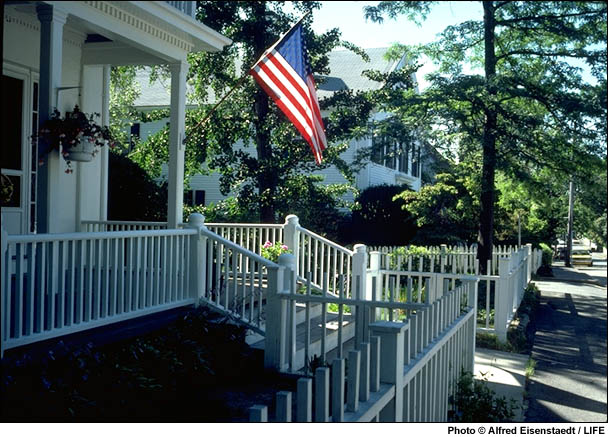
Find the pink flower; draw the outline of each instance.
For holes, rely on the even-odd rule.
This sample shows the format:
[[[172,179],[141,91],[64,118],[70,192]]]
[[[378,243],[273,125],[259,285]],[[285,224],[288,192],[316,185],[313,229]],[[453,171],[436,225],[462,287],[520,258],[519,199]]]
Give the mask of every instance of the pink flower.
[[[288,246],[284,245],[281,245],[281,249],[284,250],[288,250]]]
[[[267,248],[272,246],[272,243],[270,241],[266,241],[266,242],[263,247],[263,248]]]

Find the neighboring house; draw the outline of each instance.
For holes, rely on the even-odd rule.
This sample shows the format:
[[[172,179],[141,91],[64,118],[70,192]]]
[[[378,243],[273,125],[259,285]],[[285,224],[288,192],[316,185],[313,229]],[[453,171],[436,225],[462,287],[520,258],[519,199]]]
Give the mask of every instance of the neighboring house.
[[[355,186],[361,190],[371,186],[386,184],[407,184],[415,190],[419,190],[422,182],[421,167],[422,156],[420,144],[399,145],[384,141],[379,137],[351,141],[348,149],[341,156],[348,163],[354,162],[356,151],[373,146],[377,149],[371,159],[356,176]],[[329,97],[335,92],[341,90],[365,91],[379,89],[383,84],[366,78],[362,73],[366,70],[376,70],[384,73],[388,73],[404,66],[405,60],[389,61],[384,58],[388,48],[365,49],[371,61],[365,62],[358,54],[344,50],[332,51],[329,55],[330,76],[318,78],[318,96],[320,100]],[[135,102],[136,108],[143,112],[166,108],[170,100],[170,84],[160,79],[150,84],[148,71],[140,71],[136,77],[142,92]],[[186,194],[186,201],[195,204],[216,203],[226,197],[219,190],[219,172],[208,175],[194,175],[190,181],[191,192]],[[137,123],[132,126],[131,133],[144,140],[167,124],[168,118],[150,123]],[[324,179],[324,184],[341,184],[347,182],[338,169],[333,166],[318,172]],[[373,118],[381,120],[385,115],[376,113]],[[344,199],[352,201],[353,197],[350,192]],[[189,107],[194,107],[194,102],[189,102]],[[240,148],[242,144],[235,144]],[[249,148],[253,153],[255,149]]]
[[[103,147],[100,154],[89,163],[79,162],[73,164],[74,172],[66,175],[66,163],[55,150],[47,156],[40,156],[31,138],[55,107],[63,114],[78,105],[84,113],[101,113],[100,125],[110,124],[108,108],[110,67],[114,65],[170,65],[173,86],[170,103],[172,122],[169,180],[169,192],[181,194],[171,196],[168,207],[169,222],[175,224],[182,221],[183,151],[180,142],[184,132],[186,57],[190,51],[220,51],[230,40],[194,19],[195,2],[78,1],[69,2],[42,1],[38,2],[8,2],[4,4],[2,103],[2,184],[12,185],[13,196],[2,206],[2,226],[10,234],[75,232],[82,220],[105,220],[107,213],[108,149]]]

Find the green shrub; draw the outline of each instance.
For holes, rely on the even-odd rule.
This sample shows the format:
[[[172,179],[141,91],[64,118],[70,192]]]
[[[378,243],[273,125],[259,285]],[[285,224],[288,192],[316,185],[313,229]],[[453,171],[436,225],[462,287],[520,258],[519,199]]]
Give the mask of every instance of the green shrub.
[[[356,200],[352,215],[352,223],[349,229],[349,236],[352,242],[370,245],[404,245],[410,243],[417,230],[415,220],[411,213],[403,209],[404,201],[400,199],[393,200],[395,196],[411,188],[407,185],[380,185],[367,188],[360,193]]]
[[[514,400],[507,401],[506,397],[497,397],[495,392],[487,386],[487,380],[485,377],[481,380],[475,379],[470,372],[462,371],[459,379],[457,385],[456,393],[450,399],[451,409],[448,414],[449,420],[453,422],[463,422],[467,423],[476,422],[480,423],[487,422],[504,422],[514,419],[517,406]]]
[[[542,265],[545,266],[551,266],[552,264],[553,256],[553,252],[552,248],[548,245],[544,243],[540,243],[540,248],[542,251]]]

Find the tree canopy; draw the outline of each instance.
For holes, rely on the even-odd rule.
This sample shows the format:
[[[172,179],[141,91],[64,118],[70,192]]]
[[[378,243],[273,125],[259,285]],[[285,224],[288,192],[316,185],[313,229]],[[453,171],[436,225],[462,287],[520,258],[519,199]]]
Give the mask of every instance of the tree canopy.
[[[400,46],[395,48],[407,53],[415,64],[423,53],[438,65],[438,71],[428,77],[431,86],[418,95],[412,93],[407,104],[394,108],[395,114],[405,123],[424,127],[418,130],[428,141],[461,161],[475,159],[480,151],[479,230],[478,236],[480,263],[483,267],[492,250],[496,195],[495,174],[499,170],[518,179],[525,180],[545,168],[585,180],[601,171],[598,158],[606,154],[606,2],[552,2],[484,1],[484,17],[447,27],[435,42],[417,47]],[[366,17],[380,22],[385,16],[396,19],[403,14],[411,19],[424,19],[432,9],[434,1],[383,2],[366,9]],[[594,79],[589,81],[581,68],[573,65],[572,60],[579,60],[586,64]],[[484,73],[464,74],[465,64]]]

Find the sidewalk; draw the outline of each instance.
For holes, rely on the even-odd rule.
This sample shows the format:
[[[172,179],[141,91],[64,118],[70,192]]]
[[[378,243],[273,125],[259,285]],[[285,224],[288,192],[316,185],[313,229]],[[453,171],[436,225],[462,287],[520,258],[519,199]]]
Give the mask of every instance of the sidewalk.
[[[531,356],[537,363],[535,372],[528,387],[529,404],[525,414],[525,422],[603,422],[607,421],[606,368],[606,270],[604,266],[592,268],[571,268],[555,263],[553,267],[554,278],[538,278],[533,281],[541,291],[541,303],[535,319],[536,333]]]
[[[606,266],[597,268],[583,267],[566,267],[563,261],[554,261],[552,267],[553,277],[538,277],[536,281],[545,281],[550,282],[554,281],[561,282],[588,283],[593,285],[597,285],[605,287],[607,286]],[[595,258],[594,261],[598,261]]]
[[[513,399],[519,407],[515,412],[514,422],[523,422],[526,407],[524,398],[525,386],[525,371],[529,357],[526,355],[479,348],[476,348],[474,374],[477,379],[487,379],[488,387],[495,391],[497,397],[504,397],[508,400]]]

